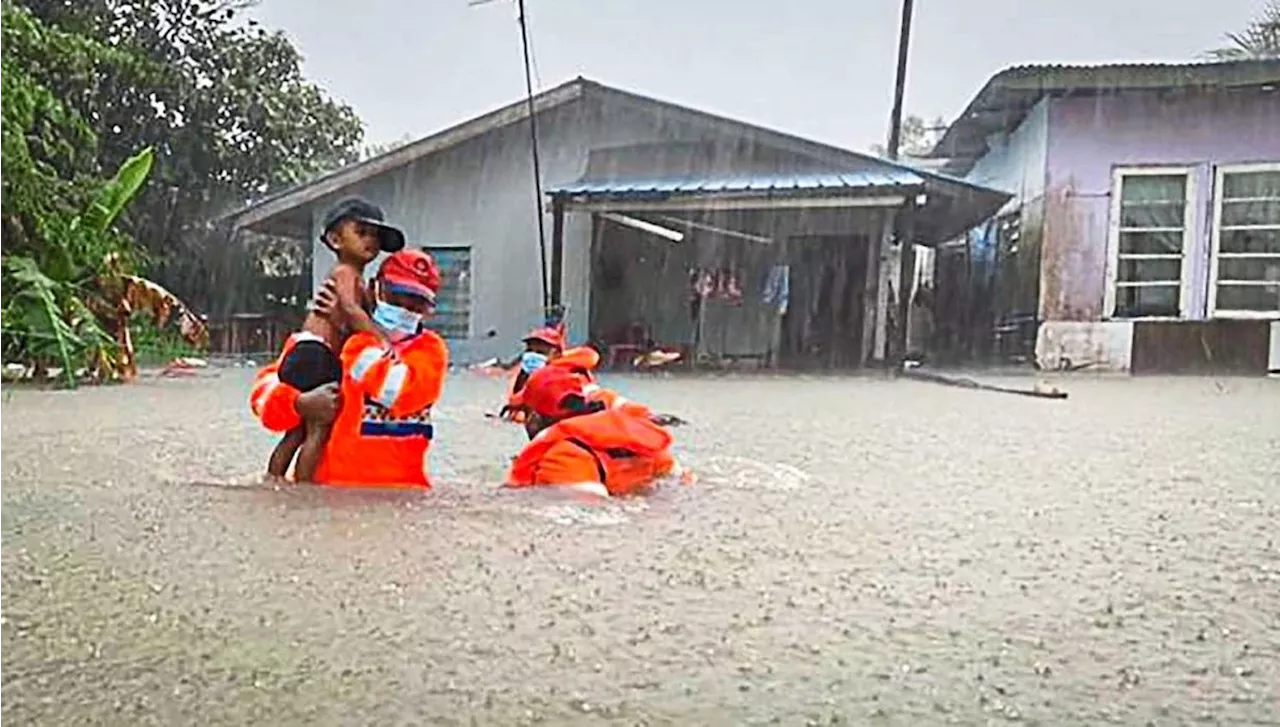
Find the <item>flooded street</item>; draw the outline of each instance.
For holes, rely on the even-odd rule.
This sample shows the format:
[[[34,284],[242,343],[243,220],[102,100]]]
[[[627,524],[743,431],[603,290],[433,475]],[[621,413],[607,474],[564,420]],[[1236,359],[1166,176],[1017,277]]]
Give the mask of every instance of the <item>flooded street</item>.
[[[875,378],[626,378],[615,382],[624,393],[692,421],[677,431],[678,455],[697,481],[670,484],[650,498],[595,506],[494,489],[524,433],[484,417],[501,399],[501,382],[456,372],[438,411],[430,495],[251,486],[274,442],[249,416],[247,369],[215,369],[200,378],[66,392],[5,391],[3,407],[3,717],[17,724],[985,724],[1279,724],[1280,687],[1280,382],[1252,379],[1062,378],[1070,400],[1050,401]]]

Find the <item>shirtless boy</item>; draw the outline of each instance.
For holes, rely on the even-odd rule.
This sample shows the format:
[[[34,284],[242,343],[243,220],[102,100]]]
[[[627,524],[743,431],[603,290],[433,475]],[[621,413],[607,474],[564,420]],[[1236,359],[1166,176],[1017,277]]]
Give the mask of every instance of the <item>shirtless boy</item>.
[[[382,209],[357,197],[338,202],[324,216],[321,241],[337,255],[337,261],[325,282],[336,293],[337,303],[329,317],[310,312],[300,332],[293,335],[287,345],[278,371],[279,381],[303,392],[342,381],[340,354],[347,336],[357,331],[368,331],[385,338],[385,333],[373,321],[368,312],[367,291],[363,281],[363,268],[382,252],[392,253],[404,248],[405,238],[400,230],[385,223]],[[270,456],[268,476],[283,479],[296,453],[295,480],[308,483],[313,477],[328,437],[332,422],[304,421],[303,425],[286,433]]]

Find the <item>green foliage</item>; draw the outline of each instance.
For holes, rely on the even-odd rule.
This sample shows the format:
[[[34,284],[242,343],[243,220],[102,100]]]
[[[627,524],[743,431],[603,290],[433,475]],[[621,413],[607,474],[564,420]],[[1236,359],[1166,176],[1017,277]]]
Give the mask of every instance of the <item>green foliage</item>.
[[[87,232],[100,235],[105,234],[141,189],[151,170],[154,160],[154,150],[150,146],[126,160],[111,180],[103,186],[96,197],[92,199],[84,215],[73,220],[77,228],[83,226]]]
[[[948,126],[947,122],[941,117],[937,117],[931,122],[927,122],[923,117],[913,114],[907,114],[902,118],[901,135],[899,145],[899,154],[900,158],[925,156],[930,152]],[[876,143],[872,148],[873,153],[883,157],[886,153],[886,146]]]
[[[61,364],[70,384],[74,385],[74,373],[79,359],[73,356],[73,351],[83,347],[83,341],[78,338],[64,317],[59,298],[63,286],[42,273],[31,258],[9,256],[0,261],[6,288],[10,291],[4,302],[3,312],[6,360],[10,360],[10,348],[14,357],[33,361],[46,368],[51,361]]]
[[[132,60],[98,68],[98,73],[69,72],[65,64],[47,64],[38,56],[33,76],[88,119],[99,140],[98,159],[102,168],[114,169],[143,145],[157,149],[152,180],[120,224],[146,247],[151,276],[202,309],[211,310],[221,303],[230,284],[222,276],[253,268],[228,259],[226,234],[205,224],[212,217],[263,195],[358,159],[362,123],[350,108],[334,101],[301,74],[301,57],[283,33],[268,30],[244,15],[251,2],[225,0],[17,0],[46,26],[125,53]]]
[[[197,347],[187,342],[172,328],[158,326],[154,318],[148,315],[144,315],[131,320],[129,325],[131,337],[136,351],[138,364],[142,366],[160,366],[180,357],[198,357],[203,354]]]
[[[139,305],[182,305],[167,291],[132,275],[145,267],[172,281],[169,286],[212,303],[226,288],[217,271],[253,268],[255,263],[228,258],[226,232],[205,222],[214,213],[355,159],[363,128],[351,108],[335,103],[300,74],[300,56],[282,33],[267,31],[238,17],[248,4],[240,0],[2,0],[0,80],[3,84],[3,214],[3,349],[5,360],[63,369],[70,384],[77,370],[127,370],[130,352],[118,350],[122,322]],[[104,182],[104,170],[116,169],[115,176]]]
[[[113,252],[125,260],[136,260],[127,239],[98,220],[87,226],[78,211],[86,206],[101,183],[93,177],[97,169],[95,137],[81,114],[33,78],[33,64],[48,72],[91,73],[124,62],[120,53],[85,39],[46,27],[22,9],[3,3],[3,52],[0,56],[4,103],[0,123],[3,133],[3,263],[0,270],[4,291],[2,344],[5,361],[20,360],[42,369],[58,366],[69,384],[73,384],[76,371],[113,354],[114,344],[85,301],[106,257]],[[104,189],[101,200],[122,207],[131,195],[108,196]],[[23,53],[43,58],[39,64],[28,63]]]
[[[1280,58],[1280,0],[1268,0],[1261,12],[1243,31],[1226,34],[1226,39],[1231,42],[1229,46],[1211,51],[1205,55],[1213,59],[1224,61]]]

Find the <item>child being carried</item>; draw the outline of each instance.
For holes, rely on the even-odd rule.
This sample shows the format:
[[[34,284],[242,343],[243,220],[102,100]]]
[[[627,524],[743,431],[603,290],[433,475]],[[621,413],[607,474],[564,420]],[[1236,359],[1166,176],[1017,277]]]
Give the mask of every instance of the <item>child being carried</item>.
[[[279,381],[303,393],[330,384],[340,384],[343,374],[340,353],[347,337],[357,331],[368,331],[385,338],[387,334],[370,318],[368,294],[363,279],[363,268],[382,252],[392,253],[404,248],[405,240],[402,231],[386,223],[381,208],[362,199],[352,198],[339,202],[326,213],[320,240],[336,254],[337,262],[329,273],[326,282],[336,295],[338,303],[330,317],[309,312],[300,332],[293,335],[286,344],[278,370]],[[329,435],[331,422],[304,421],[302,425],[286,433],[270,456],[267,475],[283,479],[296,454],[295,478],[299,483],[312,481]]]

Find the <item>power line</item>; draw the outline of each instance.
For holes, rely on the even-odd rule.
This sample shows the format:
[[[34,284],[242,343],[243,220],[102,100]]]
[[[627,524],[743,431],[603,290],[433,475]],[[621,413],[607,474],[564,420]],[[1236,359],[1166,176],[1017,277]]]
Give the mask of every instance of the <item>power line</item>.
[[[544,314],[549,312],[551,303],[549,297],[547,247],[544,217],[542,207],[543,198],[541,164],[539,151],[533,75],[534,71],[530,37],[524,0],[516,0],[521,37],[526,85],[526,100],[529,118],[535,200],[535,213],[537,221],[539,241],[539,255],[541,275],[541,290]],[[469,0],[469,5],[474,6],[487,4],[493,0]]]
[[[522,41],[531,141],[532,160],[535,194],[535,211],[538,227],[543,306],[544,314],[549,311],[551,303],[548,292],[548,265],[544,215],[542,211],[543,194],[542,190],[540,157],[539,152],[537,126],[529,35],[524,0],[517,0]]]

